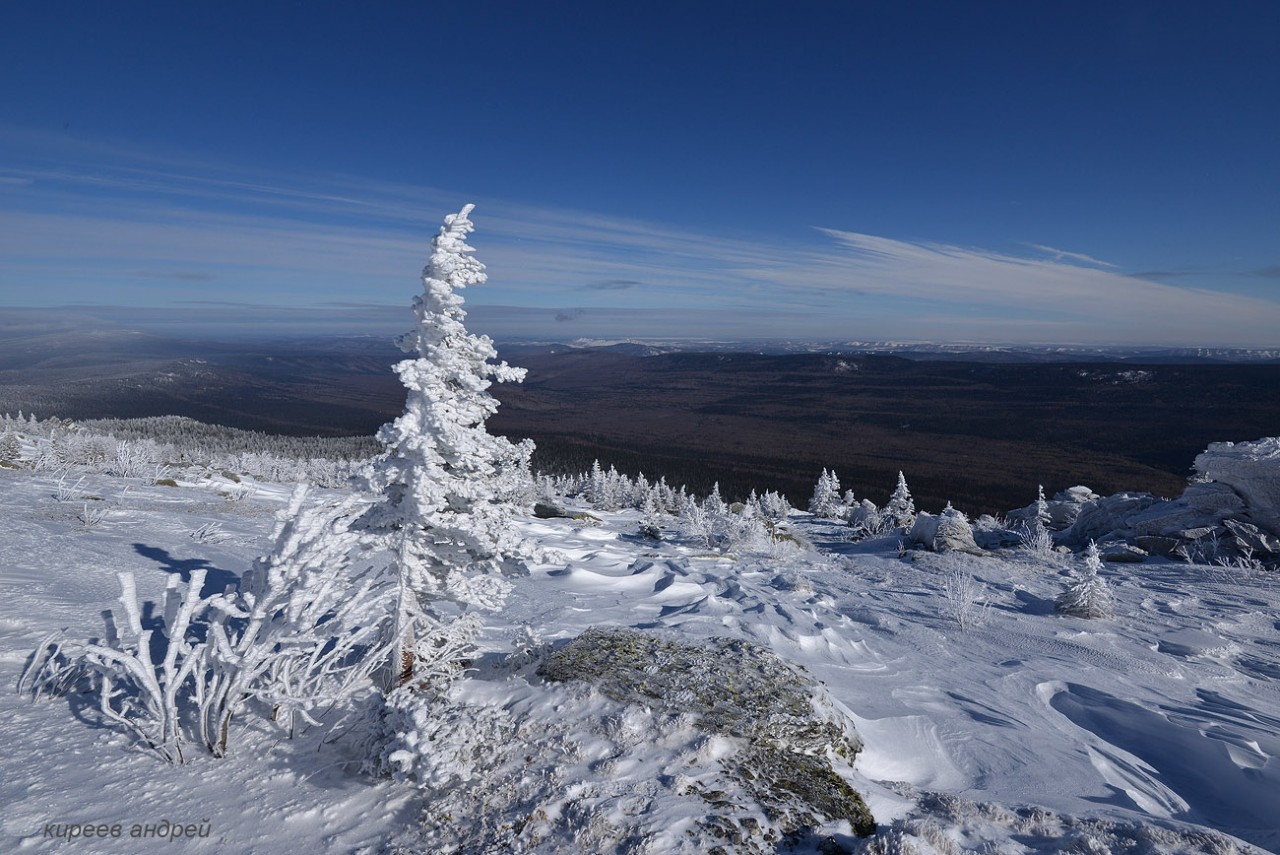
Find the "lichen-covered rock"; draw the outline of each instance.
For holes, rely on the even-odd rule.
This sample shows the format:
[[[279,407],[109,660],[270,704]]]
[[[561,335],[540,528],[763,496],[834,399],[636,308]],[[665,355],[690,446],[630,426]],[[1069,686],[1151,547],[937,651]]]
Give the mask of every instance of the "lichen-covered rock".
[[[851,764],[862,746],[850,720],[839,712],[817,681],[760,647],[741,640],[713,639],[701,645],[678,642],[633,630],[592,628],[546,658],[536,673],[552,682],[584,683],[613,700],[650,707],[671,715],[693,715],[695,727],[714,735],[743,741],[739,748],[720,761],[726,777],[753,799],[762,815],[745,824],[737,820],[756,812],[753,805],[732,803],[724,814],[714,813],[709,828],[713,837],[738,829],[725,837],[724,852],[756,852],[753,840],[810,834],[822,823],[844,820],[861,836],[875,832],[875,822],[858,793],[836,773],[830,762],[831,755]],[[714,807],[721,788],[700,786],[695,790]]]
[[[447,695],[422,701],[431,706],[415,719],[414,734],[396,734],[415,756],[398,758],[426,792],[420,824],[393,841],[393,852],[492,855],[499,853],[607,852],[619,855],[774,855],[792,843],[839,852],[849,833],[872,834],[877,826],[859,794],[843,776],[862,745],[847,715],[810,675],[744,640],[716,639],[693,643],[634,630],[594,628],[530,663],[517,659],[453,684]]]

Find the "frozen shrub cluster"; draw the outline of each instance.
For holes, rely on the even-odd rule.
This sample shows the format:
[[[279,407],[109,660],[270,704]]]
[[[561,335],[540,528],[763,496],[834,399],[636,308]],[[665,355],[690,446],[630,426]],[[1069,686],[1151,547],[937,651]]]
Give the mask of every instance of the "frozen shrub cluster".
[[[344,487],[376,452],[373,438],[303,438],[271,435],[200,423],[187,418],[172,416],[122,420],[118,419],[72,422],[54,418],[43,420],[20,416],[0,415],[0,428],[7,435],[25,438],[30,450],[20,452],[9,459],[11,464],[24,463],[39,470],[56,471],[72,467],[117,477],[162,480],[176,474],[192,479],[219,472],[241,473],[263,481],[310,484],[326,487]]]
[[[96,694],[100,713],[173,763],[184,760],[184,745],[195,743],[218,757],[229,751],[232,721],[252,709],[290,730],[296,716],[316,725],[312,712],[344,703],[366,685],[368,675],[383,660],[386,616],[384,587],[352,571],[352,552],[360,542],[348,531],[359,501],[354,497],[339,505],[306,505],[306,490],[300,487],[280,516],[273,538],[275,548],[227,591],[203,591],[206,570],[193,570],[187,583],[171,576],[157,619],[144,626],[133,573],[119,572],[121,609],[106,613],[106,635],[88,643],[67,642],[55,635],[42,642],[23,679],[37,695],[76,689]]]

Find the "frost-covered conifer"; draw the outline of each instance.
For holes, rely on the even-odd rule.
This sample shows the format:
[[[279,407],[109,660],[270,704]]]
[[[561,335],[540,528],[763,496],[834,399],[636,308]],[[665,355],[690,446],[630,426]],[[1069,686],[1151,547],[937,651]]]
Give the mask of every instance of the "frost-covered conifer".
[[[519,552],[521,543],[508,525],[512,508],[503,498],[509,480],[526,478],[531,443],[519,447],[486,431],[485,422],[499,404],[487,391],[493,381],[522,381],[525,370],[492,361],[497,355],[491,339],[467,332],[460,290],[487,280],[465,239],[472,230],[469,204],[460,213],[446,217],[422,276],[424,292],[413,301],[417,327],[400,339],[401,349],[417,355],[394,366],[408,392],[404,414],[378,432],[387,454],[376,464],[370,484],[383,493],[383,502],[366,516],[366,526],[384,536],[400,588],[395,625],[399,642],[383,685],[389,689],[462,658],[478,623],[469,608],[499,609],[510,588],[500,572],[504,559]]]
[[[1096,542],[1090,541],[1083,558],[1083,566],[1078,575],[1057,598],[1055,605],[1057,612],[1083,618],[1108,618],[1114,615],[1113,602],[1109,587],[1103,577],[1098,574],[1103,565]]]
[[[1035,517],[1044,528],[1048,529],[1052,521],[1052,517],[1045,496],[1043,485],[1038,485],[1038,496],[1034,506],[1034,513]]]
[[[13,432],[5,432],[0,438],[0,462],[12,463],[18,460],[20,456],[22,447],[18,438]]]
[[[785,496],[773,491],[767,491],[760,500],[760,509],[765,517],[776,522],[786,520],[793,509]]]
[[[712,519],[721,518],[725,516],[729,511],[727,503],[723,499],[721,495],[718,482],[714,482],[712,492],[703,500],[703,508]]]
[[[818,480],[809,503],[809,510],[815,517],[827,519],[835,519],[842,518],[846,510],[841,500],[839,480],[835,472],[829,472],[824,468]]]
[[[884,509],[882,516],[894,527],[910,528],[914,522],[916,512],[913,499],[909,490],[904,474],[900,471],[895,489]]]

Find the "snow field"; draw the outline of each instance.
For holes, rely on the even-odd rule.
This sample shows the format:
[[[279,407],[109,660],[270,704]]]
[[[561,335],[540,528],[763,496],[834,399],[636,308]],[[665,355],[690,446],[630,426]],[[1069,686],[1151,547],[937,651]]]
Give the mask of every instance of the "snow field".
[[[554,554],[514,582],[506,610],[486,616],[481,662],[499,662],[526,626],[548,643],[570,640],[591,625],[657,629],[691,639],[725,636],[749,640],[812,672],[851,716],[866,745],[850,775],[884,829],[875,839],[843,842],[866,851],[1060,851],[1088,839],[1114,851],[1244,851],[1245,844],[1280,852],[1280,588],[1269,579],[1159,561],[1103,568],[1115,600],[1116,618],[1091,621],[1053,613],[1072,559],[1041,560],[1016,549],[984,556],[909,552],[899,558],[896,537],[848,545],[839,528],[797,514],[792,522],[819,547],[775,556],[723,556],[680,543],[635,538],[639,513],[592,511],[602,522],[520,519],[519,531]],[[209,837],[182,841],[186,851],[379,852],[392,840],[411,850],[449,832],[419,789],[351,774],[342,741],[320,748],[316,731],[284,740],[264,722],[245,722],[243,736],[223,761],[199,755],[171,767],[97,721],[92,699],[31,699],[8,690],[0,694],[2,851],[143,851],[156,844],[127,837],[133,824],[208,822]],[[77,489],[101,498],[58,501],[55,477],[22,469],[0,471],[0,680],[14,688],[27,657],[44,636],[60,629],[81,640],[102,632],[101,611],[118,606],[117,571],[134,571],[143,599],[158,599],[168,577],[204,567],[210,579],[238,576],[261,551],[288,488],[263,485],[248,500],[228,501],[215,483],[163,487],[92,475]],[[718,747],[667,721],[587,693],[552,693],[509,670],[482,667],[456,689],[459,704],[486,709],[496,724],[521,720],[552,779],[503,778],[495,784],[513,810],[537,797],[550,829],[560,817],[595,827],[602,842],[621,828],[646,828],[653,846],[674,845],[691,801],[659,798],[653,785],[677,756],[695,781]],[[957,567],[973,576],[983,601],[978,619],[965,631],[946,612],[945,580]],[[124,837],[108,850],[98,841],[45,837],[48,823],[120,824]],[[111,504],[108,518],[88,528],[75,513],[85,501]],[[448,817],[457,826],[484,821],[459,801]],[[612,722],[558,732],[556,722]],[[211,525],[219,536],[192,536]]]

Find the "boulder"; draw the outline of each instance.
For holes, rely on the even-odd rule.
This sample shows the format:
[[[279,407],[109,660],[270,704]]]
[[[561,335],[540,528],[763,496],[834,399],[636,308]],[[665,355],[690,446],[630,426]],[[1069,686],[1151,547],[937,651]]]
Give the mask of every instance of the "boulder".
[[[932,549],[936,552],[962,552],[979,555],[982,551],[975,541],[973,529],[964,514],[952,508],[948,508],[937,520],[934,536],[932,540]]]
[[[1159,500],[1147,493],[1117,493],[1090,503],[1082,508],[1071,528],[1064,533],[1063,540],[1074,545],[1083,546],[1090,540],[1100,542],[1110,539],[1126,539],[1132,534],[1127,523],[1130,517],[1157,504]]]
[[[569,642],[520,652],[508,662],[492,662],[438,694],[408,695],[394,708],[402,714],[390,721],[396,740],[384,759],[397,775],[423,789],[426,809],[395,851],[476,853],[543,852],[697,855],[773,855],[781,851],[853,852],[849,829],[862,836],[873,834],[877,826],[861,796],[846,777],[862,745],[850,716],[811,675],[761,647],[736,639],[695,640],[623,628],[591,628]]]
[[[1237,551],[1242,552],[1262,553],[1262,557],[1269,555],[1280,555],[1280,538],[1272,535],[1255,525],[1232,519],[1226,519],[1224,525],[1232,535]]]
[[[1189,507],[1208,516],[1221,517],[1243,511],[1245,507],[1244,499],[1228,485],[1212,481],[1194,482],[1188,485],[1181,497]]]
[[[1113,543],[1102,546],[1100,553],[1102,560],[1111,563],[1140,563],[1149,555],[1143,548],[1126,543]]]
[[[1227,442],[1212,443],[1195,460],[1195,471],[1203,478],[1228,486],[1243,499],[1250,521],[1273,534],[1280,534],[1280,437],[1271,437],[1254,441],[1237,443]]]
[[[534,504],[533,511],[535,517],[543,519],[564,518],[569,518],[570,514],[564,509],[550,502],[541,501]]]
[[[933,549],[933,542],[938,530],[939,518],[925,512],[919,512],[907,538],[908,544],[929,549]]]
[[[1161,501],[1131,515],[1125,520],[1125,524],[1134,536],[1170,536],[1179,531],[1190,528],[1215,524],[1220,518],[1192,508],[1182,499],[1168,501]]]
[[[1152,555],[1157,555],[1167,557],[1176,557],[1178,547],[1183,543],[1178,537],[1149,536],[1137,536],[1134,542],[1141,549]]]

